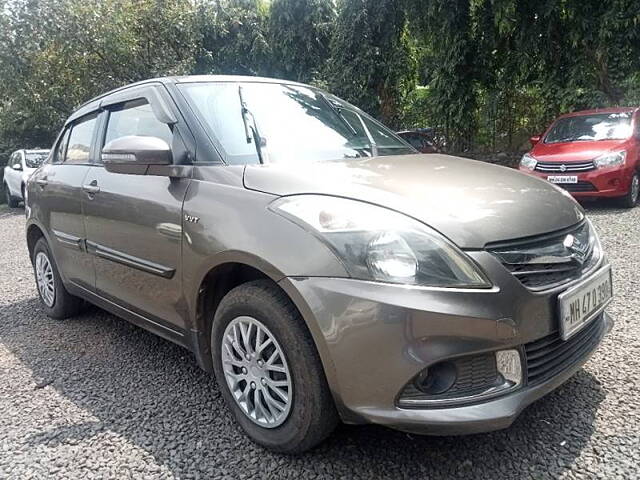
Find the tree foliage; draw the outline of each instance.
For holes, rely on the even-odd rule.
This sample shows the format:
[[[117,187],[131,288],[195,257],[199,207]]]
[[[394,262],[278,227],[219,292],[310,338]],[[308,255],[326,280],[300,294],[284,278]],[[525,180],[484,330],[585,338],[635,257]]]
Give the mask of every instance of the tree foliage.
[[[198,41],[189,2],[183,0],[139,0],[135,2],[124,0],[14,0],[5,6],[0,44],[0,142],[10,146],[45,146],[51,143],[64,120],[75,107],[94,96],[127,83],[162,75],[187,74],[193,69]]]
[[[498,150],[519,148],[530,134],[540,132],[556,114],[574,109],[640,103],[640,2],[633,0],[386,0],[0,0],[0,157],[15,148],[49,145],[69,113],[89,98],[120,85],[155,76],[203,73],[275,76],[325,86],[395,127],[431,126],[440,131],[450,150],[461,151],[472,149]]]
[[[220,0],[211,2],[201,2],[196,5],[197,16],[196,21],[202,34],[202,45],[195,72],[202,73],[241,75],[261,75],[266,73],[269,67],[269,48],[267,38],[267,4],[260,0]]]
[[[338,14],[327,71],[327,82],[332,91],[391,124],[397,123],[401,103],[409,90],[415,87],[415,60],[408,37],[405,9],[403,3],[396,0],[340,0],[338,4]]]
[[[304,82],[319,81],[321,72],[329,56],[329,46],[333,30],[335,15],[335,9],[332,2],[325,0],[273,0],[270,7],[268,30],[268,36],[271,54],[271,74],[277,77]]]

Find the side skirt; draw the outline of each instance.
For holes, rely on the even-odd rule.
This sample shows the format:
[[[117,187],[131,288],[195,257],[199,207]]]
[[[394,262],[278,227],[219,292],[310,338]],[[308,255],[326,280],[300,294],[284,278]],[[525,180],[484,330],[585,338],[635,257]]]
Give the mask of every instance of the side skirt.
[[[109,312],[159,336],[175,343],[193,352],[190,335],[181,329],[170,327],[160,321],[153,320],[115,303],[74,283],[64,285],[70,293],[79,297]]]

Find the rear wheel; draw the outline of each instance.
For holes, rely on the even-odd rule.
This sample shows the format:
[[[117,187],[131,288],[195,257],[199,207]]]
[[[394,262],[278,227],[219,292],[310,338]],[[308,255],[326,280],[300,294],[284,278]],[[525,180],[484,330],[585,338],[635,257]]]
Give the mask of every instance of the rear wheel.
[[[11,195],[11,193],[7,184],[5,184],[4,187],[7,205],[11,208],[15,208],[18,207],[19,203],[17,199]]]
[[[56,319],[64,319],[76,315],[81,309],[83,302],[80,298],[74,296],[68,293],[64,286],[60,277],[59,272],[51,254],[47,243],[44,238],[40,238],[35,245],[33,253],[33,264],[37,288],[44,310],[49,317]]]
[[[237,421],[252,440],[271,450],[287,453],[298,453],[314,447],[328,436],[336,426],[338,418],[317,351],[304,322],[296,308],[281,290],[271,282],[260,280],[240,285],[228,293],[222,300],[215,315],[211,336],[214,371],[224,398]]]
[[[622,206],[626,208],[632,208],[636,206],[638,202],[638,198],[640,194],[640,178],[636,172],[632,178],[629,189],[628,193],[620,199]]]

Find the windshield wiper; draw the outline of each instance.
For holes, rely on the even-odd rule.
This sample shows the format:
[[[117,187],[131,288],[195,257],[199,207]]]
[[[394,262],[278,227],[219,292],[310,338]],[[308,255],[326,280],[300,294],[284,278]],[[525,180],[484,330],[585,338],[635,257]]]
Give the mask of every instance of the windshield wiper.
[[[371,149],[372,157],[377,157],[378,155],[378,147],[371,133],[366,125],[362,116],[354,112],[360,121],[369,142]]]
[[[350,131],[355,137],[359,134],[355,129],[346,119],[342,113],[342,109],[335,106],[335,104],[324,95],[320,93],[320,96],[324,101],[330,108],[338,117]],[[370,145],[371,151],[373,157],[378,156],[378,146],[365,123],[361,115],[354,111],[350,109],[348,110],[355,115],[359,120],[367,137],[368,141]]]
[[[319,94],[320,97],[347,128],[354,136],[357,136],[357,132],[353,126],[348,122],[342,113],[341,109],[336,107],[324,94]]]
[[[244,100],[243,95],[242,86],[238,86],[238,91],[241,107],[241,114],[244,126],[246,139],[247,144],[251,143],[253,139],[260,164],[264,164],[265,160],[266,152],[263,152],[263,139],[260,135],[256,120],[254,115],[248,108]],[[251,116],[251,126],[249,126],[247,116]],[[266,146],[266,139],[265,144]]]

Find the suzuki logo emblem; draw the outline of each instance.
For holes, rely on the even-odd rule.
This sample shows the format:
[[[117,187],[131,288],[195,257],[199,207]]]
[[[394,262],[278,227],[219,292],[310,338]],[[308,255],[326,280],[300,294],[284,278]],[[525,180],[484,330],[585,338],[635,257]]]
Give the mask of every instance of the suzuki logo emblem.
[[[567,169],[566,165],[562,164],[561,166],[560,164],[560,170],[561,172],[565,172]]]
[[[583,264],[586,258],[587,251],[588,249],[588,245],[584,245],[580,240],[573,235],[569,234],[565,238],[563,242],[564,247],[570,252],[570,257],[577,261],[578,263]]]

